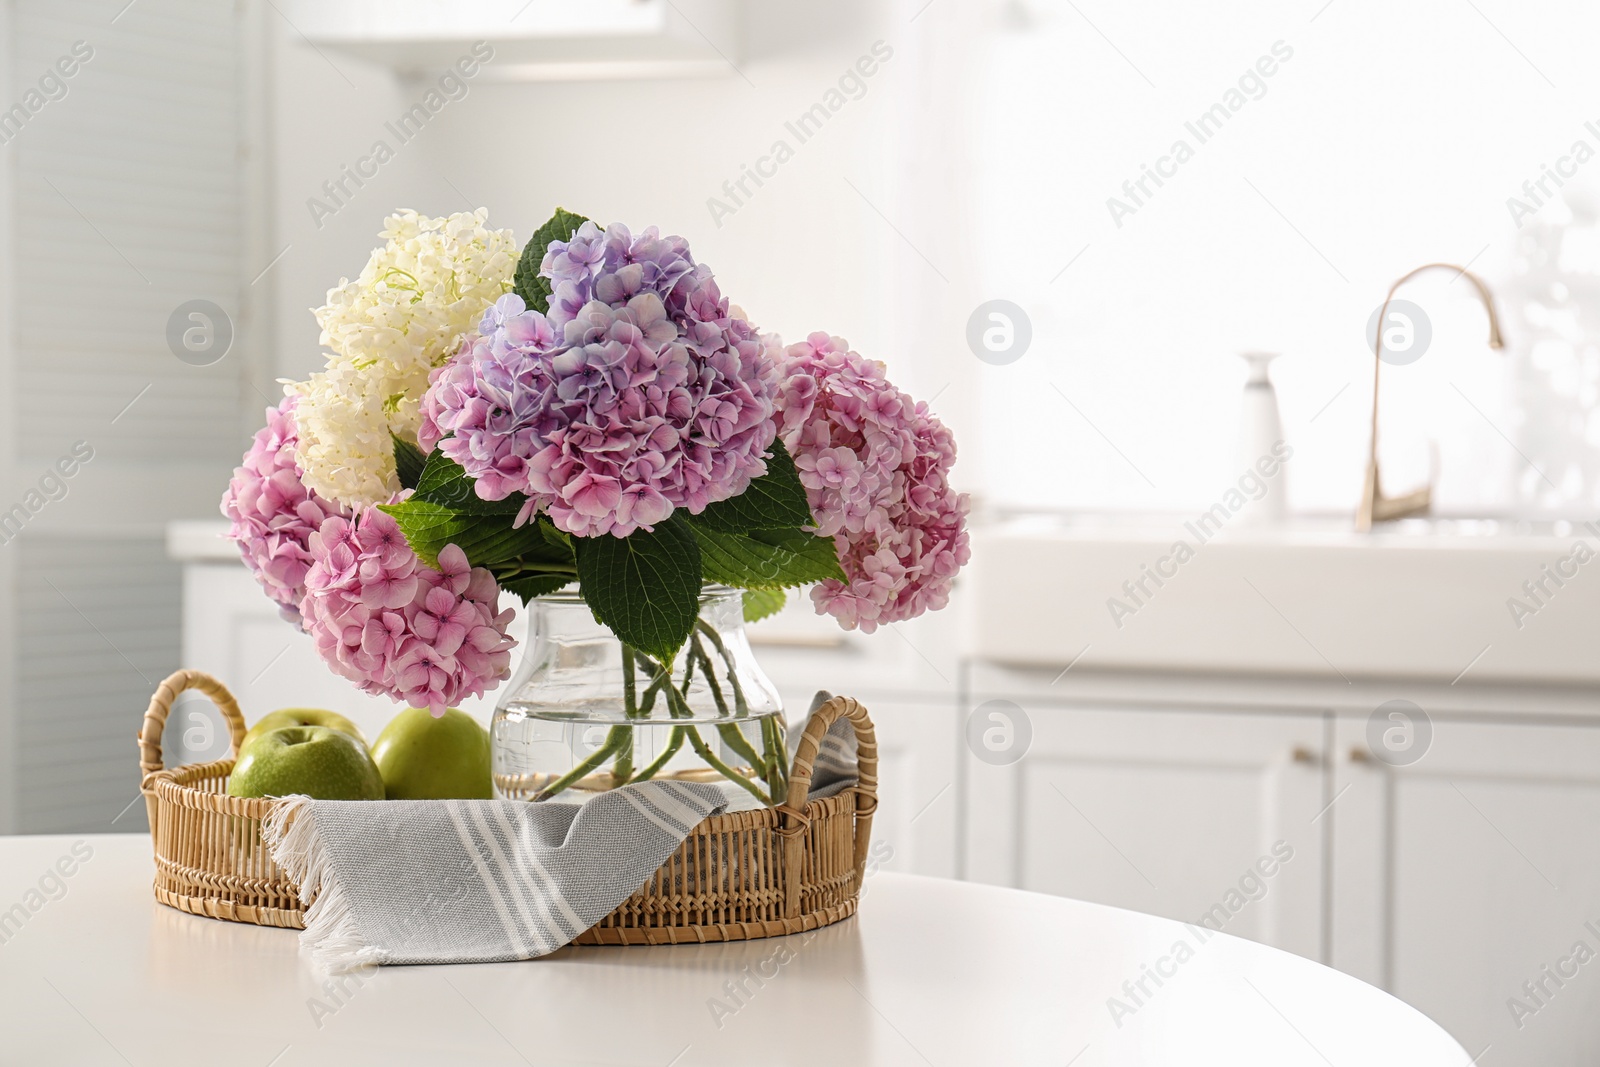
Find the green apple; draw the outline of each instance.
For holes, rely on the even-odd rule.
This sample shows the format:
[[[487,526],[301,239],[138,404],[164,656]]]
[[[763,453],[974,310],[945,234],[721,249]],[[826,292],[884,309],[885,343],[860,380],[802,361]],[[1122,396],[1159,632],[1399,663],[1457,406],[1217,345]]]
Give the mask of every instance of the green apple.
[[[367,741],[361,730],[349,719],[333,711],[314,708],[284,708],[266,714],[248,730],[240,746],[240,754],[257,737],[267,732],[289,726],[321,726],[341,731],[355,738],[365,745]]]
[[[371,751],[384,782],[387,799],[493,799],[490,734],[471,715],[452,707],[436,720],[427,708],[409,708],[396,715],[380,734]]]
[[[384,783],[365,746],[350,734],[325,726],[285,726],[259,735],[245,747],[230,776],[227,793],[238,798],[303,794],[323,800],[383,800]]]

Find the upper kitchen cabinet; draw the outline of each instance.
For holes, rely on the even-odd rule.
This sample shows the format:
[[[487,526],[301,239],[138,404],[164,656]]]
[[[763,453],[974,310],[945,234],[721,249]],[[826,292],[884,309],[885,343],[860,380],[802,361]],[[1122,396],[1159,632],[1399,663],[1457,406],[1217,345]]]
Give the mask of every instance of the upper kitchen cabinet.
[[[465,5],[429,0],[295,0],[284,5],[285,13],[308,42],[388,66],[403,75],[427,75],[456,63],[466,46],[481,41],[491,49],[492,61],[483,66],[483,78],[500,81],[570,81],[623,78],[736,75],[742,39],[739,5],[733,0],[585,0],[580,4],[549,0],[499,0]]]

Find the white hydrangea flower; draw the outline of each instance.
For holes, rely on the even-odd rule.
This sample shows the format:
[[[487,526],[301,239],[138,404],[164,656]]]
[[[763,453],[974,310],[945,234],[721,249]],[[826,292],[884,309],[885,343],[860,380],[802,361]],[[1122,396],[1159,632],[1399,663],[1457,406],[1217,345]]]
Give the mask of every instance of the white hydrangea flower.
[[[326,305],[315,310],[323,345],[330,349],[325,369],[305,382],[288,384],[287,391],[300,395],[296,411],[299,440],[297,458],[305,486],[326,498],[351,507],[386,501],[398,489],[390,432],[415,442],[429,372],[456,352],[464,335],[475,329],[485,309],[511,288],[519,251],[510,230],[490,230],[484,224],[488,212],[480,210],[433,219],[405,209],[387,218],[380,234],[387,243],[374,251],[360,276],[329,291]]]

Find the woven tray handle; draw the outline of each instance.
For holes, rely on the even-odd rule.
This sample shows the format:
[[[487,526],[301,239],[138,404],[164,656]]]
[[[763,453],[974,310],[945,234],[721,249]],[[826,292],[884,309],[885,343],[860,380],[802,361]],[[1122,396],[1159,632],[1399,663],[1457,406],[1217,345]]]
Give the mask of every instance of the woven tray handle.
[[[875,730],[866,709],[851,697],[833,697],[811,716],[797,746],[786,801],[777,809],[781,820],[777,832],[784,838],[785,866],[788,876],[785,892],[785,916],[798,917],[800,906],[800,875],[808,817],[805,813],[815,760],[824,736],[840,717],[850,720],[855,732],[858,756],[858,784],[853,788],[856,796],[856,815],[853,861],[855,873],[853,890],[858,892],[865,872],[873,815],[877,808],[878,758]]]
[[[138,741],[140,752],[141,782],[164,768],[161,744],[166,721],[177,696],[190,689],[197,689],[207,695],[219,710],[230,732],[230,746],[228,758],[235,758],[246,731],[244,720],[234,697],[225,686],[212,676],[201,671],[184,669],[169,675],[156,690],[145,713]]]

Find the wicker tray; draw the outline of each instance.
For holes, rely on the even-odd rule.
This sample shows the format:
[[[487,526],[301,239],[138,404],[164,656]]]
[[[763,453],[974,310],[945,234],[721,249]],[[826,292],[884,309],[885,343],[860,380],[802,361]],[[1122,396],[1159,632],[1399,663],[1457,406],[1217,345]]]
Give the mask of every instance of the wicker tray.
[[[840,921],[856,912],[877,800],[877,753],[874,729],[866,710],[851,698],[835,697],[811,718],[798,746],[785,803],[777,807],[712,816],[695,827],[671,858],[616,910],[572,942],[581,945],[661,944],[737,940],[803,932]],[[219,681],[199,671],[181,670],[165,679],[151,699],[138,741],[156,868],[154,891],[157,901],[192,914],[268,926],[304,928],[304,910],[296,887],[270,858],[261,840],[260,825],[275,801],[229,797],[224,791],[246,726],[235,699]],[[217,705],[232,735],[228,759],[164,770],[160,739],[174,699],[189,688],[203,692]],[[852,722],[859,746],[859,784],[827,799],[807,803],[813,764],[824,733],[841,716]]]

